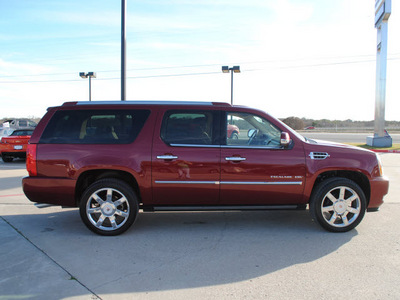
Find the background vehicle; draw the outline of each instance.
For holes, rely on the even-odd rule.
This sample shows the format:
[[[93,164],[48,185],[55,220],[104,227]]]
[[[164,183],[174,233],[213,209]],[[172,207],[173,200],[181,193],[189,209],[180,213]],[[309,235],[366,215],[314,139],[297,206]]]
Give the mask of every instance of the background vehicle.
[[[28,129],[17,129],[12,132],[9,136],[2,137],[0,141],[0,151],[3,162],[11,162],[15,158],[26,158],[26,151],[27,145],[32,134],[34,130]]]
[[[373,152],[355,147],[305,139],[280,121],[259,110],[221,103],[191,102],[173,102],[126,101],[122,102],[70,102],[58,107],[49,108],[34,132],[27,149],[27,169],[30,176],[23,178],[23,191],[31,201],[66,206],[79,207],[82,220],[89,229],[96,233],[104,235],[117,235],[128,229],[136,219],[139,209],[146,211],[167,210],[188,210],[305,209],[308,205],[313,219],[328,231],[341,232],[351,230],[361,222],[367,209],[371,211],[378,209],[388,191],[388,179],[384,177],[379,157]],[[229,138],[228,124],[231,120],[242,133],[236,138]]]
[[[238,139],[239,137],[239,129],[236,125],[228,124],[227,127],[227,132],[228,138],[234,139]]]
[[[16,129],[27,128],[32,128],[34,129],[37,125],[38,124],[33,121],[28,119],[9,119],[2,122],[3,127],[7,127]]]

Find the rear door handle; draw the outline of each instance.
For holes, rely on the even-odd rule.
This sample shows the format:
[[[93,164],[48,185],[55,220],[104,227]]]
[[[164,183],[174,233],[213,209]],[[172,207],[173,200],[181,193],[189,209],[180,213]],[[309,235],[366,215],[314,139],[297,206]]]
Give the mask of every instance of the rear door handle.
[[[179,158],[177,157],[179,156],[169,155],[160,155],[156,157],[158,158],[157,159],[167,160],[171,160]]]
[[[247,159],[243,157],[226,157],[225,159],[226,161],[230,161],[237,162],[244,161]]]

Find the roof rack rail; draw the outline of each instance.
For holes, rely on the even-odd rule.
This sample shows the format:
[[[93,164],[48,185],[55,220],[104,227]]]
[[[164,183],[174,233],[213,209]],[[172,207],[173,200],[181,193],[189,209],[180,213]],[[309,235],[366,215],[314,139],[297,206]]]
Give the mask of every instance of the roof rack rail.
[[[230,104],[222,102],[212,102],[190,101],[174,101],[164,100],[166,101],[158,100],[152,101],[147,100],[143,101],[139,100],[137,101],[83,101],[65,102],[62,106],[86,105],[195,105],[214,106],[212,105],[219,106],[230,106]]]

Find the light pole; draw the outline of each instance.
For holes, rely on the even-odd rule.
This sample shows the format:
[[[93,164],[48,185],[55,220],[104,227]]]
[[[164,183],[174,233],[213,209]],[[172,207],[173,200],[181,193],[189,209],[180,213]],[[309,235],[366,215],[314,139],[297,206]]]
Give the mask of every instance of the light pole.
[[[121,0],[121,101],[125,101],[126,99],[126,0]]]
[[[227,66],[222,66],[222,71],[223,73],[227,73],[231,72],[231,105],[233,105],[233,73],[240,73],[240,66],[234,66],[230,68]]]
[[[91,78],[96,78],[96,73],[94,72],[90,72],[84,73],[86,72],[80,72],[79,75],[80,77],[85,78],[89,78],[89,101],[91,101]]]

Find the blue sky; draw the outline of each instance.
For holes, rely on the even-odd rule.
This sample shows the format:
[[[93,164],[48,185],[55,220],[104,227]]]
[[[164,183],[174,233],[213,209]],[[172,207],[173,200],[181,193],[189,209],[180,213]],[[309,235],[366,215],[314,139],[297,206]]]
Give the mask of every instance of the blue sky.
[[[230,76],[221,72],[221,65],[240,65],[242,72],[234,76],[234,103],[256,107],[281,118],[291,116],[314,118],[369,120],[374,118],[375,84],[376,30],[374,26],[374,0],[246,0],[197,1],[191,0],[127,0],[127,100],[163,100],[230,101]],[[119,0],[100,0],[94,1],[0,0],[0,117],[43,116],[47,107],[61,104],[66,101],[88,101],[88,82],[77,75],[82,71],[97,71],[97,78],[92,80],[92,100],[120,100],[120,24],[121,4]],[[386,120],[400,120],[400,93],[398,82],[400,75],[400,24],[397,11],[400,7],[397,2],[392,0],[392,15],[389,20],[389,40],[386,109]]]

